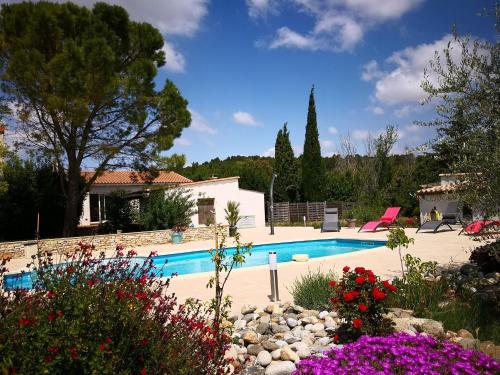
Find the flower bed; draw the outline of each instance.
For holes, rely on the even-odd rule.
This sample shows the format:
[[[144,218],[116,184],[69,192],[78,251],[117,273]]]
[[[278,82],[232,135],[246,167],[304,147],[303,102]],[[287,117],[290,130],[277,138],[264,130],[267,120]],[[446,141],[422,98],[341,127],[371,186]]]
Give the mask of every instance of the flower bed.
[[[344,345],[341,349],[334,349],[327,353],[325,357],[312,356],[303,360],[298,363],[295,375],[336,374],[435,374],[496,374],[500,372],[500,362],[493,359],[481,353],[471,350],[465,350],[460,346],[447,341],[440,341],[430,336],[420,335],[413,336],[403,333],[399,333],[384,337],[377,337],[363,336],[356,342]]]

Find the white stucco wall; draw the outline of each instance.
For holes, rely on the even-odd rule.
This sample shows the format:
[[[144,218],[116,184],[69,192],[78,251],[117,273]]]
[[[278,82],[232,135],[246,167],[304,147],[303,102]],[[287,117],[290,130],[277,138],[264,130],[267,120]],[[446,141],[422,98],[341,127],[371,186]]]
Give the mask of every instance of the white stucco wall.
[[[419,197],[420,218],[421,222],[425,221],[424,219],[426,215],[430,215],[431,210],[436,206],[437,211],[443,214],[446,210],[449,204],[453,202],[457,202],[457,200],[449,200],[442,194],[432,194]],[[462,216],[460,213],[460,217],[462,220]]]
[[[231,179],[210,180],[182,185],[184,188],[190,190],[194,199],[203,198],[213,198],[214,202],[216,219],[216,223],[226,224],[224,208],[226,208],[228,201],[235,201],[240,203],[240,216],[255,216],[255,226],[260,227],[265,226],[265,212],[264,193],[239,189],[239,183],[237,178],[229,178]],[[198,213],[192,216],[192,223],[196,226],[201,225],[198,221]]]

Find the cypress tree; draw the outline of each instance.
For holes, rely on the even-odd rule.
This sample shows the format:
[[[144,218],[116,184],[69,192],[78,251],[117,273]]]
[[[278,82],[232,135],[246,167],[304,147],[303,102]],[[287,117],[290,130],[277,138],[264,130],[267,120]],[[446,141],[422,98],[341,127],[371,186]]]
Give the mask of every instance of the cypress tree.
[[[324,197],[325,168],[321,153],[316,117],[316,113],[314,95],[314,85],[310,93],[307,120],[304,147],[302,159],[302,185],[303,197],[305,201],[322,201]]]
[[[297,167],[291,143],[289,137],[289,133],[287,127],[287,123],[285,123],[282,129],[279,130],[277,136],[275,146],[275,160],[274,171],[278,176],[275,182],[274,189],[274,201],[279,202],[294,201],[298,200],[298,178]]]

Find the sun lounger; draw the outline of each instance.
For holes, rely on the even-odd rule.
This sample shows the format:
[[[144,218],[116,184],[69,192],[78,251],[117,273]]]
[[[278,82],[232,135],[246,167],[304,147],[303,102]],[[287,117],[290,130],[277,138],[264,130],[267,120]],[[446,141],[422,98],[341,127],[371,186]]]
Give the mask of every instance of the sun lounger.
[[[455,230],[450,226],[458,223],[456,222],[461,222],[458,211],[458,204],[455,202],[449,204],[445,212],[440,220],[430,220],[425,222],[417,229],[417,233],[422,230],[431,231],[435,233],[443,226],[447,226],[451,231]]]
[[[469,235],[478,235],[485,231],[489,230],[490,228],[499,227],[500,227],[500,220],[477,220],[469,224],[459,232],[459,236],[462,233]]]
[[[390,207],[386,209],[386,210],[383,216],[382,216],[376,221],[372,221],[368,222],[359,229],[358,232],[363,231],[370,231],[374,232],[380,227],[384,227],[388,229],[391,224],[395,223],[397,216],[400,210],[400,207]]]
[[[325,232],[340,231],[340,224],[338,216],[338,209],[336,208],[325,208],[324,215],[324,220],[322,224],[321,231],[321,232]]]

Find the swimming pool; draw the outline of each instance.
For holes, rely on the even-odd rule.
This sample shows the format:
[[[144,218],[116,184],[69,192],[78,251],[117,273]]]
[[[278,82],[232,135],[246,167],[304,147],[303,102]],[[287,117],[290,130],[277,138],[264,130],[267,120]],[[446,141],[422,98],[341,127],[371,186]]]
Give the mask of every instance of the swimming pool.
[[[270,244],[254,245],[251,251],[251,255],[246,257],[246,261],[241,267],[250,267],[268,264],[268,251],[276,251],[277,255],[278,263],[291,262],[293,254],[308,254],[310,258],[315,258],[342,254],[380,247],[385,245],[386,241],[347,240],[345,239],[331,239],[327,240],[318,240],[306,241],[286,242]],[[214,267],[209,254],[207,250],[198,251],[174,254],[156,256],[152,258],[155,266],[160,269],[163,275],[170,275],[173,273],[180,275],[214,271]],[[31,288],[32,282],[30,273],[23,274],[11,274],[4,277],[4,285],[6,289],[19,288]],[[228,253],[234,252],[235,248],[229,248]],[[137,260],[142,259],[139,256]]]

